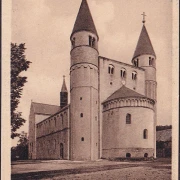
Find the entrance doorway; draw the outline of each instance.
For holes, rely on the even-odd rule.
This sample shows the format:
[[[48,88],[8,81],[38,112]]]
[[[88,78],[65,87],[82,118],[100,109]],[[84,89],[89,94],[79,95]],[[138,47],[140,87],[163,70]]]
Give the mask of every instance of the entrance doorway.
[[[63,143],[60,143],[60,159],[64,159],[64,148]]]

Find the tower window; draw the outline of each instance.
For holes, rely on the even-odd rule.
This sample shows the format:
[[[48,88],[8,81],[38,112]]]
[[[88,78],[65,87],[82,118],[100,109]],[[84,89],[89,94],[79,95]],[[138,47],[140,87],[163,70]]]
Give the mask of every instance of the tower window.
[[[127,77],[126,76],[126,71],[123,67],[120,72],[120,76],[123,78]]]
[[[114,74],[114,66],[110,64],[108,67],[108,73],[110,74]]]
[[[131,154],[130,153],[126,153],[126,157],[129,158],[131,157]]]
[[[95,38],[91,36],[89,36],[89,45],[90,47],[94,47],[95,45]]]
[[[96,46],[95,45],[95,38],[93,38],[92,41],[92,47]]]
[[[84,141],[84,137],[83,138],[82,136],[81,141]]]
[[[134,60],[134,64],[136,68],[137,67],[139,66],[139,59],[138,58]]]
[[[82,100],[82,97],[80,97],[80,100]]]
[[[75,37],[71,40],[72,46],[73,47],[75,47]]]
[[[146,129],[144,129],[143,133],[143,137],[144,139],[148,139],[148,130]]]
[[[132,80],[136,80],[137,78],[137,72],[134,71],[132,74]]]
[[[126,117],[126,124],[131,124],[131,114],[127,114]]]
[[[83,113],[82,114],[81,112],[80,117],[83,117]]]
[[[153,58],[149,57],[149,66],[152,66],[153,64]]]

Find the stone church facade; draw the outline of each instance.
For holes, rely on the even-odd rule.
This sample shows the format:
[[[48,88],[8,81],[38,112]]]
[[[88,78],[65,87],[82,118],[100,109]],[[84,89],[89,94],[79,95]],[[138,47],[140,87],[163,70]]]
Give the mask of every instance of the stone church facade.
[[[71,43],[70,88],[70,104],[68,104],[68,93],[64,77],[62,88],[60,94],[60,106],[56,106],[45,104],[32,102],[31,105],[29,120],[29,159],[59,159],[82,160],[96,160],[100,158],[133,157],[156,157],[156,91],[157,87],[156,76],[156,56],[145,26],[145,22],[143,19],[143,25],[135,51],[132,60],[132,64],[128,64],[99,55],[98,47],[99,37],[86,0],[82,0],[81,4],[70,39]]]

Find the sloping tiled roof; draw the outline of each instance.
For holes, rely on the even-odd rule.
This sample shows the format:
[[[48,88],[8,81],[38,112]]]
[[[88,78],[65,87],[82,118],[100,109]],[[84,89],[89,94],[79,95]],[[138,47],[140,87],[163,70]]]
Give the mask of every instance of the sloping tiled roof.
[[[138,56],[143,54],[147,54],[156,56],[152,45],[147,31],[145,25],[143,25],[140,36],[139,37],[138,43],[137,44],[136,49],[135,51],[132,59],[133,59]]]
[[[156,133],[156,141],[165,141],[163,142],[167,141],[171,141],[172,139],[172,129],[168,129],[164,130],[158,131]]]
[[[76,19],[73,30],[71,35],[71,37],[73,33],[77,32],[82,30],[89,31],[97,35],[98,38],[98,36],[91,13],[86,0],[82,0],[82,2]]]
[[[121,88],[116,91],[111,95],[103,102],[105,102],[115,99],[121,98],[132,97],[147,97],[134,91],[130,89],[123,85]]]
[[[34,108],[34,113],[41,114],[51,115],[54,114],[60,110],[60,106],[53,105],[45,104],[40,103],[32,102],[33,110]]]

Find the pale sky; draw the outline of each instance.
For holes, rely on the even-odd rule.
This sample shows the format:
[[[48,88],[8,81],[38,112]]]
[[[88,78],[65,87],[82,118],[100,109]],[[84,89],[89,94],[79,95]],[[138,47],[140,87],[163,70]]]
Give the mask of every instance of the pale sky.
[[[63,78],[61,76],[66,75],[66,84],[69,90],[70,49],[71,45],[70,38],[74,23],[82,0],[14,0],[12,3],[12,43],[26,43],[26,55],[27,59],[32,62],[28,71],[22,74],[28,77],[28,81],[23,88],[23,95],[20,102],[18,110],[22,113],[23,117],[27,120],[25,124],[19,131],[24,131],[28,132],[29,114],[31,101],[55,105],[59,105],[60,93]],[[142,28],[142,13],[146,12],[146,22],[145,24],[157,57],[156,63],[157,73],[157,117],[158,125],[168,125],[172,124],[172,110],[171,106],[172,90],[172,72],[171,68],[172,62],[172,10],[172,0],[87,0],[99,37],[99,51],[100,55],[123,62],[131,64],[131,60]]]

